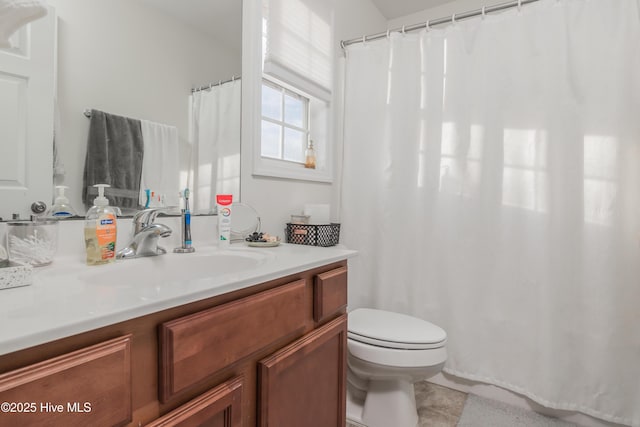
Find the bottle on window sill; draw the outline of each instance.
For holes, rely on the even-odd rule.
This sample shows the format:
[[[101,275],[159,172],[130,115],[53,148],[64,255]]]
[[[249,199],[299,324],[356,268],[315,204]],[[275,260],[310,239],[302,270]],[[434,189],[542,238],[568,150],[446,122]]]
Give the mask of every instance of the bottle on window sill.
[[[310,139],[306,150],[305,151],[305,165],[304,163],[305,168],[314,169],[316,168],[316,160],[315,151],[313,147],[313,141],[311,140]]]

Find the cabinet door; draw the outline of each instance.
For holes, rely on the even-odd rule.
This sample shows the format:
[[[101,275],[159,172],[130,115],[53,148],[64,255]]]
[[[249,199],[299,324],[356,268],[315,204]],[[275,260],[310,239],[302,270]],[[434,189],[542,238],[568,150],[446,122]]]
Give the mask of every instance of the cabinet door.
[[[187,403],[148,425],[148,427],[241,427],[241,406],[243,377],[238,377],[216,387]]]
[[[346,420],[346,391],[347,315],[342,316],[312,332],[260,362],[259,367],[258,425],[262,427],[334,427],[344,427]]]
[[[131,363],[131,335],[127,335],[13,371],[0,375],[0,402],[5,402],[0,417],[0,427],[83,426],[107,427],[124,425],[132,420]]]

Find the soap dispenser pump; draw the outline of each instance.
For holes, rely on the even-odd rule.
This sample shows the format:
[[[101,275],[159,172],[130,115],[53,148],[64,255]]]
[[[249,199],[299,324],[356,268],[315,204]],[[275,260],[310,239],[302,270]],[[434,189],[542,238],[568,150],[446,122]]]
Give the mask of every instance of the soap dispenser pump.
[[[66,218],[75,216],[76,212],[70,204],[69,199],[65,195],[65,190],[69,187],[60,185],[55,187],[56,189],[57,195],[54,201],[54,203],[50,210],[50,216],[56,218]]]

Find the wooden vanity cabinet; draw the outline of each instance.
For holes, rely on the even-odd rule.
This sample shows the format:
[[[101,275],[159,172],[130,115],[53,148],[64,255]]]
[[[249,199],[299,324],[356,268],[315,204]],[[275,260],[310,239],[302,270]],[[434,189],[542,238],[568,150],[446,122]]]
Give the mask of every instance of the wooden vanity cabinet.
[[[326,272],[318,274],[314,276],[314,320],[318,323],[323,322],[335,316],[335,314],[346,310],[347,304],[347,266],[330,270]]]
[[[6,355],[0,356],[0,402],[16,399],[57,403],[90,402],[93,411],[69,417],[40,413],[38,417],[20,418],[18,423],[0,413],[0,426],[126,426],[181,427],[202,426],[239,427],[270,426],[341,427],[345,426],[346,330],[346,297],[347,275],[345,260],[257,285],[144,316]],[[64,366],[62,370],[50,370],[51,366]]]
[[[258,427],[295,427],[300,426],[311,427],[344,426],[346,421],[346,356],[347,315],[346,314],[315,330],[288,346],[259,362]]]
[[[290,283],[225,304],[164,323],[160,327],[161,370],[160,375],[160,400],[165,402],[209,377],[240,360],[271,345],[271,343],[302,335],[308,322],[307,289],[305,280],[300,279]]]
[[[156,420],[149,424],[148,427],[197,427],[201,426],[214,427],[241,427],[242,421],[241,400],[242,396],[243,378],[237,377],[218,386]]]
[[[100,425],[119,426],[127,424],[132,418],[131,395],[131,336],[127,335],[18,369],[0,374],[0,400],[2,407],[0,414],[0,426],[48,426]]]

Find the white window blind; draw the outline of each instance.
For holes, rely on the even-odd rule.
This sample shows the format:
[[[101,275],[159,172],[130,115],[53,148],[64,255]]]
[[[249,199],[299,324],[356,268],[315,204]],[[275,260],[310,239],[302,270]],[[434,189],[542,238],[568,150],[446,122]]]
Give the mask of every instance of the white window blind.
[[[334,6],[334,0],[263,0],[264,11],[266,20],[265,42],[264,73],[270,75],[321,99],[329,101],[331,97],[333,62],[333,48],[332,25]]]

